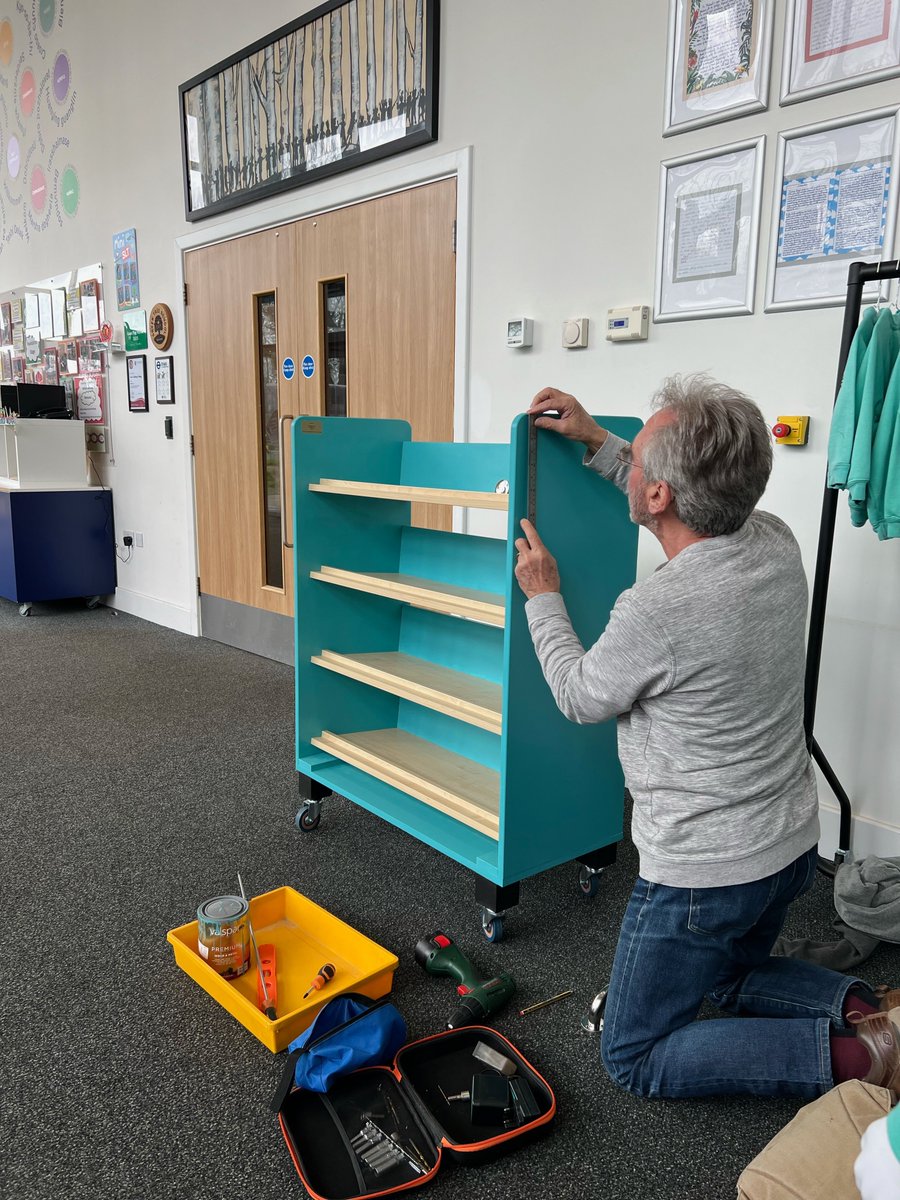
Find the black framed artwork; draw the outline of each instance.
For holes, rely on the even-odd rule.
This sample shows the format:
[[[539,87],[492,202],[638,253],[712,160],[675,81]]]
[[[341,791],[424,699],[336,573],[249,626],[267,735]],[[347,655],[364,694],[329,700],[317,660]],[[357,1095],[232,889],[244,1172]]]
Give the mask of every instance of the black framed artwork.
[[[328,0],[324,4],[186,82],[179,87],[186,219],[193,221],[435,141],[438,122],[439,0]]]
[[[149,411],[149,401],[147,383],[147,363],[145,355],[134,355],[127,358],[128,407],[130,412],[144,413]]]

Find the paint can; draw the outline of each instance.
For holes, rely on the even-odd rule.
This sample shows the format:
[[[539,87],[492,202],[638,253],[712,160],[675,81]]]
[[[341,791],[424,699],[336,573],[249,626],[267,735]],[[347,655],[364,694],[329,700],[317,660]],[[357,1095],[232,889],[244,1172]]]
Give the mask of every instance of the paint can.
[[[248,970],[250,963],[249,904],[239,896],[219,896],[204,902],[198,909],[198,953],[219,974],[228,979],[238,978]]]

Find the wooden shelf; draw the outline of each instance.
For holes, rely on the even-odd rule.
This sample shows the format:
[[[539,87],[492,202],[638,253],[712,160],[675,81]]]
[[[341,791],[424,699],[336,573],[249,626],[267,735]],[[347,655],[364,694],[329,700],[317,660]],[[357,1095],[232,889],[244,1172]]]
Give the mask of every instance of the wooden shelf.
[[[494,733],[499,734],[502,728],[502,685],[399,652],[382,652],[347,655],[324,649],[321,654],[310,657],[313,663]]]
[[[349,496],[451,505],[463,507],[503,511],[508,511],[508,494],[503,493],[396,485],[360,481],[322,478],[319,482],[308,484],[310,491]]]
[[[313,745],[435,808],[494,839],[499,838],[499,773],[482,765],[399,729],[383,729],[337,735],[325,729],[320,736],[311,739]]]
[[[405,602],[420,608],[449,615],[468,618],[503,628],[505,621],[505,608],[503,598],[500,594],[471,589],[397,573],[366,573],[349,571],[324,565],[319,570],[310,572],[310,578],[340,586]]]

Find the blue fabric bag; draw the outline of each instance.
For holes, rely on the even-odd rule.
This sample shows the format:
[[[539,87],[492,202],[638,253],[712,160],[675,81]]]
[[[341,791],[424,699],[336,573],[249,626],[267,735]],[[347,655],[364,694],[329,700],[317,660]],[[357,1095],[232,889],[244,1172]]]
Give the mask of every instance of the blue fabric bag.
[[[390,1065],[398,1051],[408,1039],[407,1025],[397,1008],[385,998],[375,1002],[361,995],[349,993],[336,997],[324,1006],[310,1026],[289,1045],[290,1057],[273,1105],[274,1111],[279,1111],[292,1085],[314,1092],[325,1093],[337,1077],[366,1066]]]

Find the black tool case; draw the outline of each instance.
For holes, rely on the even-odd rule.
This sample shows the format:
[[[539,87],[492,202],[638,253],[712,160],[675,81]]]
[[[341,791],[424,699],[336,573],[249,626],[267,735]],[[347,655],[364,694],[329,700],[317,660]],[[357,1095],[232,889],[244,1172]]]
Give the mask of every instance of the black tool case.
[[[357,1200],[421,1186],[433,1177],[446,1157],[473,1165],[500,1156],[549,1131],[556,1114],[556,1098],[545,1080],[507,1039],[486,1026],[467,1026],[408,1043],[398,1051],[392,1067],[368,1067],[338,1078],[326,1094],[293,1088],[281,1104],[278,1117],[295,1166],[309,1194],[317,1200]],[[471,1100],[449,1100],[470,1088],[475,1075],[490,1075],[494,1081],[504,1078],[472,1055],[480,1041],[516,1064],[514,1079],[525,1081],[538,1114],[519,1123],[511,1108],[508,1123],[478,1124],[472,1119]],[[381,1168],[376,1172],[359,1154],[372,1152],[373,1138],[381,1145]],[[403,1149],[402,1154],[388,1144],[393,1141]]]

